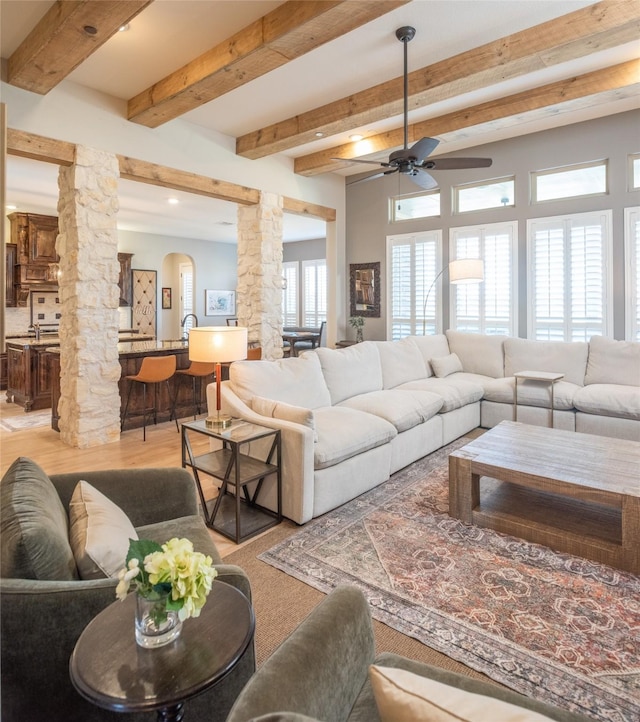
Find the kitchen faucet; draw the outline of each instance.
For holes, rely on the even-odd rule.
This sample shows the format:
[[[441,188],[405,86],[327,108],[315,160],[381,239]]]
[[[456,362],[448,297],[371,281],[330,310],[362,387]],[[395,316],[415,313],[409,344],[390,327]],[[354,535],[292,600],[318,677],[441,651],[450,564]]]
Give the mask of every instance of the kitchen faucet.
[[[190,313],[185,315],[180,324],[183,329],[184,329],[186,322],[189,317],[191,317],[195,320],[193,326],[198,327],[198,319],[196,315],[192,313]],[[184,332],[183,330],[183,339],[185,339],[189,336],[186,329]]]

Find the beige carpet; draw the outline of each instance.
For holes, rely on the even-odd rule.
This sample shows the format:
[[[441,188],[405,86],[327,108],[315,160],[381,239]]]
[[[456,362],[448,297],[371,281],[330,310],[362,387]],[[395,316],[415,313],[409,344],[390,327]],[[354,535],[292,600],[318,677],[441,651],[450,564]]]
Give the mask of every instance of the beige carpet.
[[[256,619],[256,649],[258,666],[262,664],[282,642],[323,598],[324,594],[259,560],[257,556],[301,528],[291,522],[286,521],[263,536],[225,557],[223,562],[237,565],[244,569],[251,581]],[[495,683],[487,677],[405,635],[375,620],[374,625],[377,653],[388,651],[476,678]]]

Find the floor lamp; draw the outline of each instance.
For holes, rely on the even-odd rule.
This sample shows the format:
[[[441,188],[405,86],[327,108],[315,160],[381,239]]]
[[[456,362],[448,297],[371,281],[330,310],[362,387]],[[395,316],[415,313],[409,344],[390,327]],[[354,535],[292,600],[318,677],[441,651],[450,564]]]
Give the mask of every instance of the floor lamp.
[[[214,429],[224,429],[231,425],[231,416],[221,414],[221,364],[247,358],[247,328],[235,326],[212,326],[191,328],[189,332],[189,357],[191,361],[215,363],[216,393],[216,416],[209,415],[206,420],[206,427]]]
[[[470,283],[478,283],[484,281],[484,263],[482,259],[476,259],[466,258],[452,261],[437,274],[428,290],[423,307],[423,336],[426,335],[426,308],[431,291],[438,280],[448,269],[449,272],[449,281],[451,284]]]

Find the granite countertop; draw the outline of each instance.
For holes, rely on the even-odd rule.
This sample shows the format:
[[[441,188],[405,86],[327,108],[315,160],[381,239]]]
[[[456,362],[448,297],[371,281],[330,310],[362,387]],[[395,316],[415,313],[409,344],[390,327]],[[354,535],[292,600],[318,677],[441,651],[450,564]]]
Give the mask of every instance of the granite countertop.
[[[11,345],[23,347],[58,347],[60,342],[59,336],[51,334],[43,334],[40,339],[36,340],[33,336],[29,337],[7,337],[5,340],[6,345]],[[119,336],[118,347],[124,342],[135,341],[139,343],[156,343],[154,337],[138,334],[123,334]]]
[[[117,344],[119,356],[140,354],[145,352],[149,352],[173,350],[188,350],[188,341],[171,340],[167,341],[156,340],[151,337],[143,338],[143,340],[127,341],[122,341]],[[49,347],[44,350],[53,353],[60,353],[59,345]],[[40,345],[47,346],[47,343],[37,342]]]

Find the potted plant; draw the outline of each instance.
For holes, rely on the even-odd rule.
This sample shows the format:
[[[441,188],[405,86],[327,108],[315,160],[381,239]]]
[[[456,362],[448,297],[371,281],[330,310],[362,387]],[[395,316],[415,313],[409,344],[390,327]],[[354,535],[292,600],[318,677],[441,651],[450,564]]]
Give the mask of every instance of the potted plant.
[[[365,321],[364,316],[353,316],[348,320],[351,326],[356,329],[356,343],[359,343],[363,341],[363,328]]]

